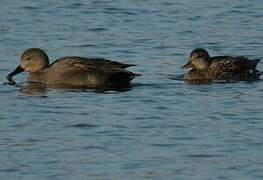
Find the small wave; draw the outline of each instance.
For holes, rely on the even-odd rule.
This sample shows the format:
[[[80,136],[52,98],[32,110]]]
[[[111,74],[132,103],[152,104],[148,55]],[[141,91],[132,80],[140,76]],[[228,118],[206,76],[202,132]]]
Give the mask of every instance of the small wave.
[[[38,10],[39,8],[40,7],[28,6],[23,6],[22,9],[29,10]]]
[[[99,127],[99,125],[86,123],[77,123],[79,124],[68,125],[67,127],[82,128],[88,129],[86,128],[90,129],[88,128],[94,128]]]
[[[217,157],[221,157],[224,155],[216,154],[192,154],[190,155],[185,155],[185,157],[194,158],[212,158]]]
[[[168,78],[172,80],[175,80],[184,81],[184,74],[179,74],[181,75],[168,75]]]
[[[89,48],[87,47],[97,47],[97,45],[93,44],[80,44],[78,45],[64,45],[67,47],[79,47],[80,48],[85,47]]]
[[[87,31],[91,31],[95,32],[106,31],[108,29],[105,28],[100,27],[96,28],[88,28]]]

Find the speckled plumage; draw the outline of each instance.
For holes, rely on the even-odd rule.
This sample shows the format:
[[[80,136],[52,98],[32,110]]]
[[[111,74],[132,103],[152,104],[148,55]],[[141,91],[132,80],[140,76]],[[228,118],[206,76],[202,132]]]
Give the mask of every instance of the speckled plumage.
[[[210,82],[223,81],[227,82],[240,81],[252,81],[259,80],[261,73],[256,69],[259,59],[251,60],[245,57],[241,56],[218,56],[210,57],[208,53],[204,53],[205,49],[195,49],[191,54],[189,62],[183,67],[193,68],[185,75],[185,80],[189,82],[194,82],[198,83],[205,82]],[[199,65],[203,63],[208,63],[205,65]]]

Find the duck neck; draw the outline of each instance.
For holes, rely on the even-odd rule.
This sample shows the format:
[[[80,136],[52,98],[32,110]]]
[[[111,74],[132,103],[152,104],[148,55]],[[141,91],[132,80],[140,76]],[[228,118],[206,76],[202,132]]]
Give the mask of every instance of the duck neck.
[[[27,82],[35,83],[39,83],[43,82],[43,76],[44,78],[43,74],[44,76],[43,70],[36,72],[31,72],[30,75],[29,75],[27,80],[29,81]]]
[[[210,57],[207,57],[205,60],[206,68],[207,68],[211,65],[211,61]]]

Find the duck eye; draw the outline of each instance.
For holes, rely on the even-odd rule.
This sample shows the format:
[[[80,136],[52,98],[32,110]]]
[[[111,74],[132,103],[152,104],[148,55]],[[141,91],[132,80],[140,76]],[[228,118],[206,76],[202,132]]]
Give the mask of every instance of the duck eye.
[[[198,54],[198,58],[202,58],[205,57],[205,54]]]
[[[30,57],[28,57],[24,60],[29,61],[30,59]]]

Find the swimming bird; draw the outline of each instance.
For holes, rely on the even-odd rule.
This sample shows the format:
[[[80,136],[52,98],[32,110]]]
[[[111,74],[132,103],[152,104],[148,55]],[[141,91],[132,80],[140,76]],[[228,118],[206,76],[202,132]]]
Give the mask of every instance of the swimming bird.
[[[42,49],[36,48],[31,48],[24,51],[21,56],[20,61],[20,65],[12,72],[8,74],[7,78],[10,84],[16,84],[12,78],[12,77],[21,72],[25,71],[30,73],[28,78],[28,82],[39,83],[46,85],[57,85],[83,87],[120,87],[129,85],[130,81],[139,75],[125,69],[129,67],[134,66],[134,64],[126,64],[101,58],[87,58],[75,56],[69,56],[60,58],[55,61],[51,64],[49,64],[49,59],[46,53]]]
[[[182,68],[192,68],[185,76],[185,80],[191,82],[212,82],[221,81],[225,82],[240,81],[252,81],[259,80],[261,74],[263,74],[256,69],[257,64],[261,60],[257,59],[251,60],[246,57],[242,56],[218,56],[210,57],[209,53],[205,49],[197,48],[191,52],[189,60]]]

